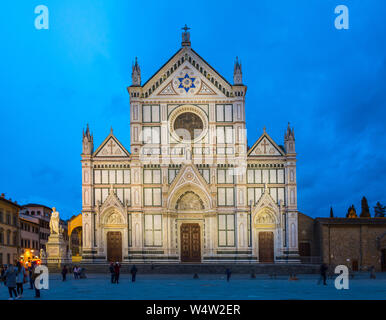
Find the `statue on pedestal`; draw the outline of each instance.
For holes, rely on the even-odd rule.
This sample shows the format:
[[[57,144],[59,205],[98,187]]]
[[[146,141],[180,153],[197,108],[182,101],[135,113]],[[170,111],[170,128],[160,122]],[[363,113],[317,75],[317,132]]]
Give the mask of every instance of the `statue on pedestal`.
[[[59,212],[55,210],[57,209],[54,207],[53,206],[53,211],[51,215],[50,224],[49,222],[51,236],[53,234],[59,234],[60,229],[59,228],[59,223],[60,219],[59,216]]]
[[[40,250],[40,259],[42,260],[46,258],[46,254],[43,248],[41,249]]]

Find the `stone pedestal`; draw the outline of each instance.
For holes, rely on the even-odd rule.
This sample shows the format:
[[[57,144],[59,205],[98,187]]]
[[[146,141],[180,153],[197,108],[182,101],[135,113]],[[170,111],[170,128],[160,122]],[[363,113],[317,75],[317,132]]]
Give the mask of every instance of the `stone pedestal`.
[[[46,263],[49,265],[62,265],[66,264],[71,263],[71,261],[68,256],[67,251],[66,244],[63,238],[63,234],[53,234],[48,237],[48,241],[46,244]]]

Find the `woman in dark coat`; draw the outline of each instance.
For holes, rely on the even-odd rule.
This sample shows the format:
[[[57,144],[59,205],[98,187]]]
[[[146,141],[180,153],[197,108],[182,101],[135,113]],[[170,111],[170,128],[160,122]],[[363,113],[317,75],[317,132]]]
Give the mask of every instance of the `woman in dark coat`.
[[[4,275],[5,279],[5,284],[8,288],[9,293],[10,297],[9,300],[13,300],[18,297],[16,290],[16,283],[17,271],[14,267],[13,265],[9,265],[7,270]],[[15,297],[14,299],[13,297],[13,293]]]

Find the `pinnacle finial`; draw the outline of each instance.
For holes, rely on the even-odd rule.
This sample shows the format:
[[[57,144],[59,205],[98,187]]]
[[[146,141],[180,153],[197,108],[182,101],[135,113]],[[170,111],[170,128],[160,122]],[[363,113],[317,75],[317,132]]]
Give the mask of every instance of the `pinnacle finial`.
[[[110,134],[113,134],[113,127],[111,125]]]
[[[263,127],[263,132],[266,133],[266,126]]]
[[[188,30],[192,29],[188,27],[186,23],[185,26],[181,29],[185,32],[182,33],[182,46],[185,47],[190,47],[191,44],[190,39],[190,32],[188,32]]]

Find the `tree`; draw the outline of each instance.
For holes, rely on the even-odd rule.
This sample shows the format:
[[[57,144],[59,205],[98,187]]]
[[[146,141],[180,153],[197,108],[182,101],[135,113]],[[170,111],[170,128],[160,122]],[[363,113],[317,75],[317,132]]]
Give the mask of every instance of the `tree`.
[[[334,218],[333,209],[334,208],[330,207],[330,218]]]
[[[368,203],[366,197],[363,197],[361,201],[361,205],[362,209],[360,216],[362,218],[366,218],[371,217],[369,208]]]
[[[380,202],[377,202],[376,206],[374,207],[375,217],[380,218],[378,217],[384,218],[386,215],[386,206],[382,206]]]

